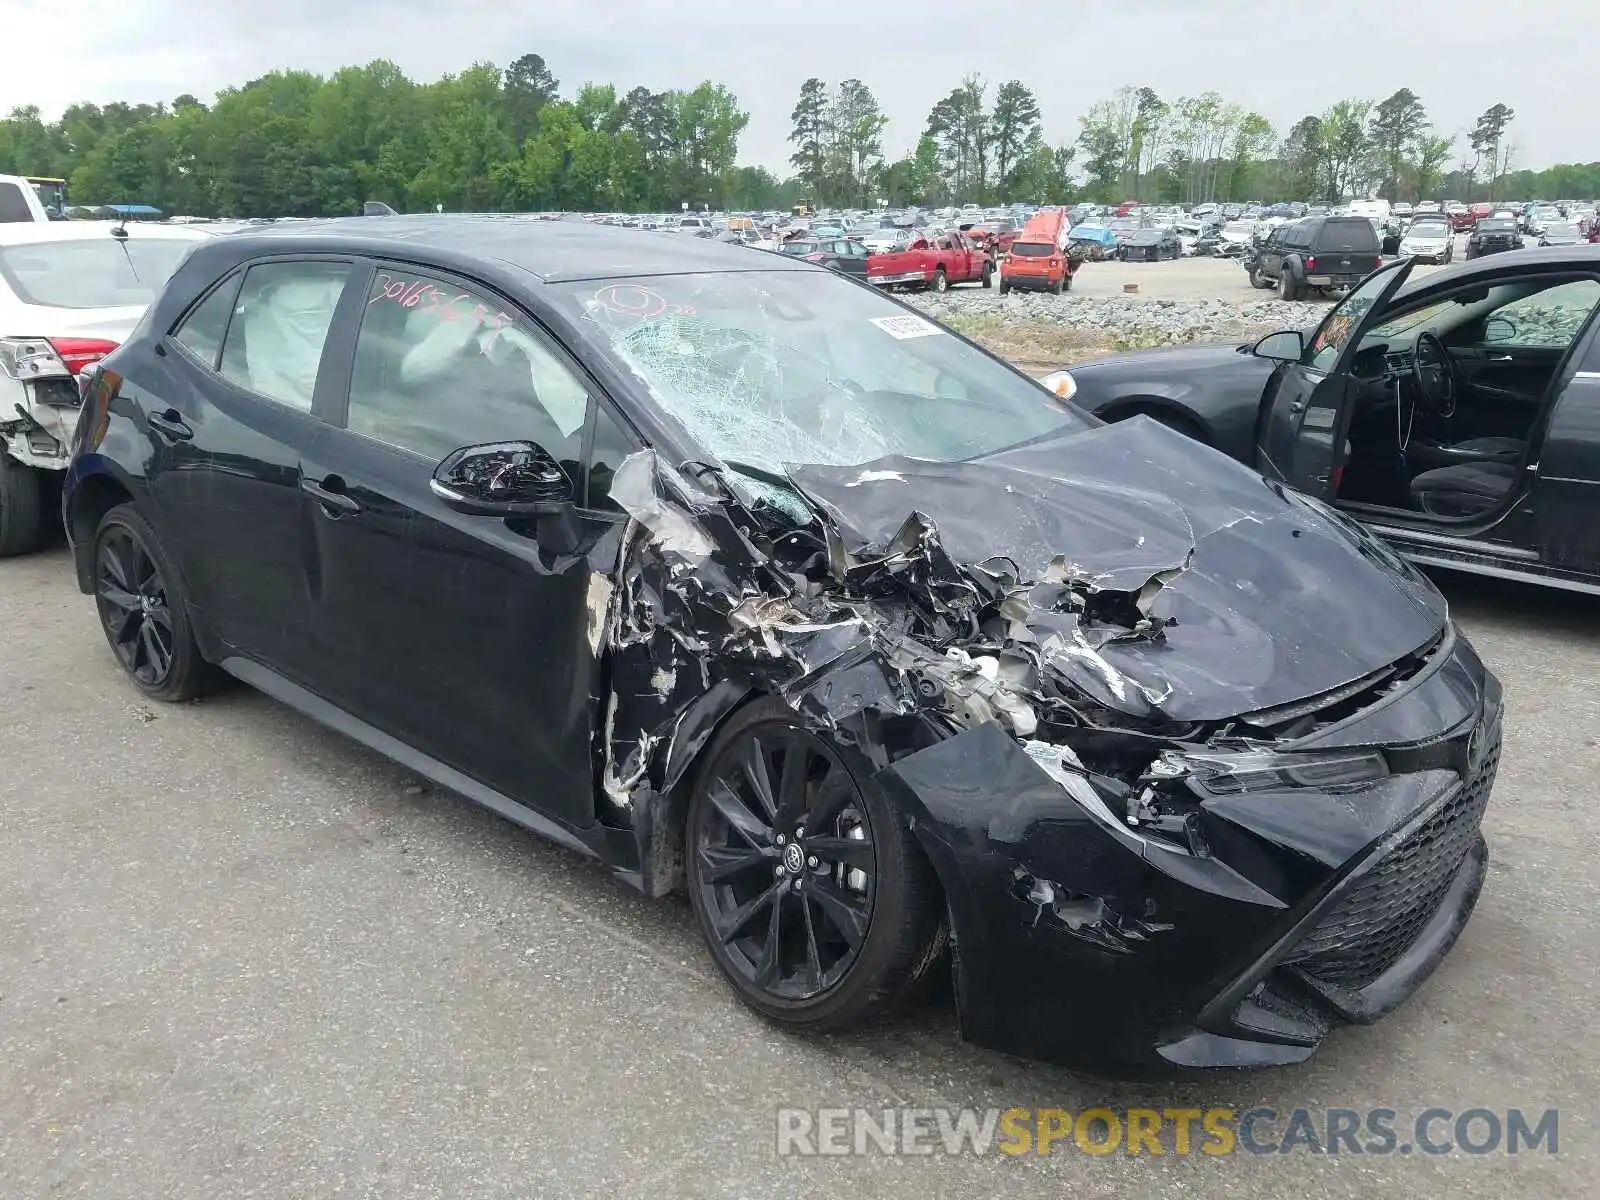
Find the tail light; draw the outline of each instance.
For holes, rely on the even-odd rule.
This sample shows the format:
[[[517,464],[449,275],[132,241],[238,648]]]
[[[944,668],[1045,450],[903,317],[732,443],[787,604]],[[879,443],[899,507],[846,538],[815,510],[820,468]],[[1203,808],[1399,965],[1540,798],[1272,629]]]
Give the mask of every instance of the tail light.
[[[89,366],[102,360],[118,348],[118,343],[102,339],[82,338],[51,338],[50,343],[66,368],[74,375],[80,374]]]
[[[1052,257],[1048,259],[1046,264],[1048,269],[1056,269],[1062,267],[1062,260],[1057,257]]]
[[[1381,256],[1376,259],[1375,269],[1380,269],[1384,266],[1384,262]]]
[[[39,379],[71,378],[116,350],[118,343],[101,339],[65,337],[52,338],[30,337],[0,337],[0,371],[14,380],[25,381]]]
[[[1304,264],[1306,271],[1311,272],[1316,270],[1316,259],[1315,255],[1309,255],[1304,259]]]

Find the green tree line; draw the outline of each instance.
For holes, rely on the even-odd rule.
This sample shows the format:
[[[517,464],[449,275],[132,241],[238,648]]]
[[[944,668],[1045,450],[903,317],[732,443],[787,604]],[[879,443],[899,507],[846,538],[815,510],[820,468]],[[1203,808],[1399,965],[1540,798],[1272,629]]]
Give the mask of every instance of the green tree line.
[[[344,68],[329,76],[281,70],[220,93],[209,107],[187,93],[166,104],[75,104],[50,123],[33,107],[16,108],[0,122],[0,172],[65,177],[76,202],[143,202],[173,213],[212,215],[321,215],[355,212],[365,200],[383,200],[402,210],[495,210],[668,211],[685,204],[735,210],[779,208],[799,197],[830,206],[1011,202],[1330,199],[1377,194],[1392,199],[1547,199],[1600,196],[1600,162],[1518,170],[1513,109],[1496,102],[1461,136],[1437,131],[1420,97],[1404,87],[1383,101],[1344,99],[1280,132],[1267,119],[1213,92],[1165,100],[1150,87],[1124,87],[1080,115],[1072,142],[1048,141],[1038,99],[1020,79],[992,85],[971,74],[931,107],[911,152],[892,159],[882,149],[890,120],[865,82],[806,80],[791,115],[792,178],[736,162],[748,117],[727,87],[708,80],[687,91],[587,83],[565,96],[543,58],[530,52],[503,68],[483,63],[431,83],[414,81],[388,60]]]
[[[1590,198],[1600,194],[1600,163],[1559,165],[1538,171],[1515,170],[1514,110],[1499,101],[1484,111],[1464,136],[1438,132],[1421,98],[1407,87],[1380,101],[1350,97],[1297,121],[1280,138],[1267,118],[1228,102],[1217,92],[1165,101],[1152,88],[1128,86],[1091,107],[1079,120],[1078,148],[1083,152],[1085,195],[1105,203],[1129,198],[1171,202],[1266,200],[1339,200],[1374,195],[1398,201]]]
[[[220,93],[210,107],[185,94],[168,105],[75,104],[50,124],[33,108],[18,108],[0,123],[0,172],[65,177],[75,202],[148,202],[170,213],[305,216],[356,212],[365,200],[383,200],[401,210],[676,210],[680,204],[761,208],[778,202],[779,182],[764,169],[736,166],[738,138],[749,118],[728,88],[707,80],[691,90],[656,92],[640,86],[620,95],[612,85],[585,85],[566,99],[541,56],[527,53],[503,69],[484,63],[432,83],[418,83],[387,60],[339,70],[330,77],[281,70]]]

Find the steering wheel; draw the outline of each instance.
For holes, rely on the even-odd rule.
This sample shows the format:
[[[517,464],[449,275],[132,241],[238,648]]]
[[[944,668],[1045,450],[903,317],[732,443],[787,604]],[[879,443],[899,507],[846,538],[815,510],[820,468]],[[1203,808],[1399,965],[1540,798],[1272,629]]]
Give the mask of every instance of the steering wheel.
[[[1420,403],[1438,415],[1445,417],[1453,416],[1459,390],[1455,364],[1441,340],[1432,332],[1421,332],[1417,337],[1412,363],[1413,376]]]

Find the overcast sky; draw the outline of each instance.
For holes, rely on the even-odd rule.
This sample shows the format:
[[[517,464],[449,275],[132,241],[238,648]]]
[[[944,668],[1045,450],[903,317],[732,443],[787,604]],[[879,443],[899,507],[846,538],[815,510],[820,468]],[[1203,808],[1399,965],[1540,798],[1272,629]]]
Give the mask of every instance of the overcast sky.
[[[585,81],[663,89],[691,87],[706,77],[729,85],[752,118],[740,142],[740,159],[787,174],[789,114],[805,77],[860,78],[875,92],[890,120],[884,149],[893,157],[913,145],[930,107],[971,71],[994,83],[1018,77],[1038,95],[1049,140],[1073,140],[1082,111],[1123,84],[1152,86],[1165,100],[1211,90],[1268,116],[1282,134],[1296,119],[1349,95],[1381,99],[1404,85],[1419,93],[1440,133],[1460,134],[1493,102],[1514,108],[1515,167],[1600,159],[1595,49],[1600,42],[1596,0],[1543,0],[1515,17],[1513,6],[1457,0],[1125,0],[1101,5],[1041,0],[924,0],[917,4],[768,0],[733,5],[722,0],[396,0],[0,0],[0,21],[10,53],[0,77],[0,111],[35,103],[52,119],[71,101],[163,102],[188,91],[209,102],[216,91],[284,66],[319,71],[387,57],[421,81],[486,60],[502,66],[529,50],[543,55],[568,96]]]

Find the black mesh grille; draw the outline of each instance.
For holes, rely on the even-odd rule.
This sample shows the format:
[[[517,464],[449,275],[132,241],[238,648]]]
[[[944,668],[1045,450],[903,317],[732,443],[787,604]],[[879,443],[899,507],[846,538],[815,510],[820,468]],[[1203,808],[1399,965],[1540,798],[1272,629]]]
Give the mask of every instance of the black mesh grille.
[[[1434,914],[1478,834],[1497,769],[1500,752],[1500,732],[1497,725],[1477,772],[1449,797],[1443,805],[1362,876],[1353,881],[1339,901],[1285,960],[1316,980],[1356,991],[1375,981],[1401,958]]]

